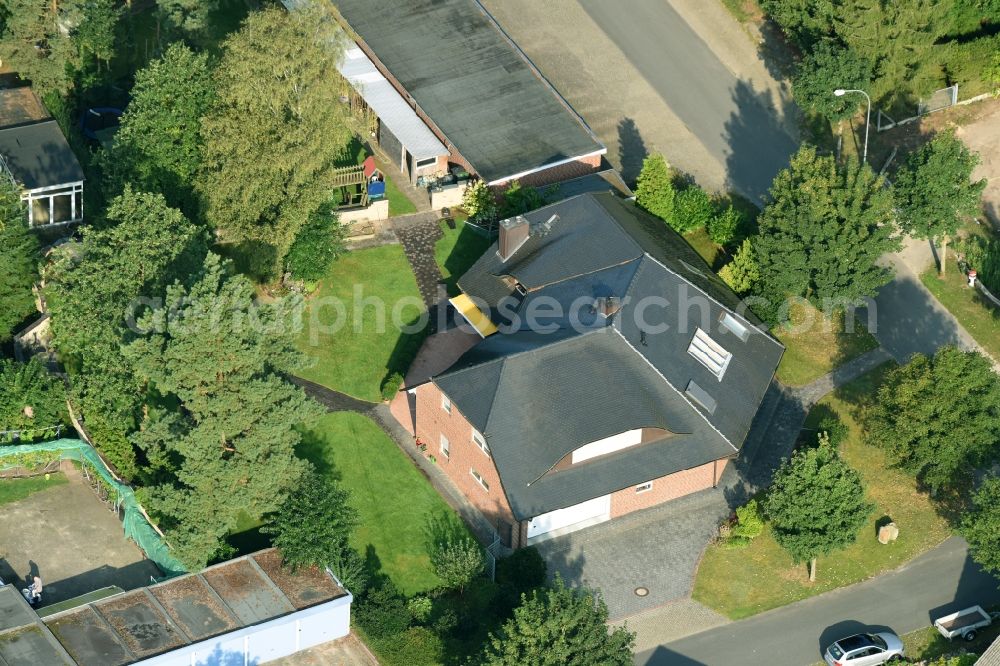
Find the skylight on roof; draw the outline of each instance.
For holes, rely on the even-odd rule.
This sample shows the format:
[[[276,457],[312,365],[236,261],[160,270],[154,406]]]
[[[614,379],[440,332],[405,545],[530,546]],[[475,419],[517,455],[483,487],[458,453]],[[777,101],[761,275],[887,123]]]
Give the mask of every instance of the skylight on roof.
[[[698,328],[688,348],[688,353],[698,360],[721,381],[731,359],[733,355],[718,344],[702,329]]]
[[[691,380],[688,385],[685,391],[686,395],[703,408],[711,415],[715,412],[717,405],[716,401],[703,388],[698,385],[695,381]]]
[[[724,313],[720,322],[723,328],[724,328],[744,342],[748,340],[750,332],[748,327],[746,326],[735,317],[728,313]]]

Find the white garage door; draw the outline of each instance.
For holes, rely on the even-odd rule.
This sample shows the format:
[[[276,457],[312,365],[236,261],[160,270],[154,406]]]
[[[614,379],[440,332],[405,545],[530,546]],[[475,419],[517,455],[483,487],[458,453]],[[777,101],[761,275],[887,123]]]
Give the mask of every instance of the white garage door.
[[[529,543],[534,539],[557,530],[568,532],[602,522],[610,518],[610,495],[606,495],[582,503],[537,516],[530,521],[527,530],[527,536]]]

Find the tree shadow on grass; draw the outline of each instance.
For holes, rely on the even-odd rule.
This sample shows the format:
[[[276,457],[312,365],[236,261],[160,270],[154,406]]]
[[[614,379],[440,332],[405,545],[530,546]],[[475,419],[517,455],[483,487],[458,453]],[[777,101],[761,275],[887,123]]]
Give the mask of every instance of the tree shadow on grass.
[[[264,242],[247,240],[239,243],[219,243],[212,248],[224,257],[232,261],[236,271],[247,276],[257,283],[265,283],[275,278],[275,266],[277,262],[277,247]]]

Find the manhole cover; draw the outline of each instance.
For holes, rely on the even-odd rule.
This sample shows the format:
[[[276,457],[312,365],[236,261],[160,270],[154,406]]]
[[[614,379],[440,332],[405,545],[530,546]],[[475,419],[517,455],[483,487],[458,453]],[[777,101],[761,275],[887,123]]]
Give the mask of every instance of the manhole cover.
[[[649,590],[644,587],[639,587],[635,588],[634,593],[636,596],[643,597],[647,596],[649,594]]]

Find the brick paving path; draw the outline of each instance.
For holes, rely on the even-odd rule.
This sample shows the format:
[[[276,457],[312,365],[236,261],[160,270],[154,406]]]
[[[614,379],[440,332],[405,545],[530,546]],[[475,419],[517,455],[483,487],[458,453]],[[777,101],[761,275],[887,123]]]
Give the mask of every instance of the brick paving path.
[[[435,244],[442,236],[436,213],[418,213],[411,216],[405,216],[394,221],[395,233],[403,247],[405,254],[413,272],[422,298],[429,309],[436,307],[445,295],[441,287],[443,278],[434,256]]]

